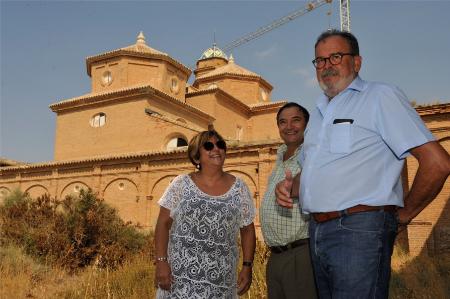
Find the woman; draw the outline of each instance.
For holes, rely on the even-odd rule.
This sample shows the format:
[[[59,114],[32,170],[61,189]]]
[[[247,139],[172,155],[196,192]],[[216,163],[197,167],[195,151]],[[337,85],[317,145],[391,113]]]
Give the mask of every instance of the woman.
[[[155,230],[156,268],[155,282],[158,287],[157,298],[234,298],[245,293],[249,289],[252,278],[252,264],[256,242],[253,221],[255,210],[248,188],[242,180],[223,171],[226,149],[226,143],[215,130],[201,132],[190,141],[188,149],[189,158],[199,171],[175,177],[159,201],[161,207]],[[240,230],[243,258],[243,265],[238,277],[236,277],[237,264],[239,257],[237,237]]]

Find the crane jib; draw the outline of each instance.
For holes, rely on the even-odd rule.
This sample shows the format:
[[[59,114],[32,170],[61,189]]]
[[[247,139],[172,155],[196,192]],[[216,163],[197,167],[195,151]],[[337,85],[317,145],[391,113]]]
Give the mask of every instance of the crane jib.
[[[330,0],[316,0],[310,2],[304,7],[278,19],[274,21],[267,25],[263,26],[259,28],[255,31],[247,34],[231,42],[222,48],[224,52],[228,53],[233,49],[237,48],[241,45],[258,38],[264,34],[277,28],[307,13],[325,4],[333,2]],[[340,12],[341,30],[350,32],[350,11],[349,13],[350,5],[350,0],[340,0]]]

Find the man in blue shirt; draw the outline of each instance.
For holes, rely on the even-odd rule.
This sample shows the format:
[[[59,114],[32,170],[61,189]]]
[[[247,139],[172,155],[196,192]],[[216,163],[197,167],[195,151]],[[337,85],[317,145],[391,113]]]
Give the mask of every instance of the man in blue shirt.
[[[305,132],[304,144],[299,158],[302,166],[301,182],[298,174],[294,179],[288,171],[285,180],[278,184],[276,189],[277,201],[281,206],[292,207],[292,198],[297,196],[300,188],[300,202],[303,212],[311,214],[310,231],[310,244],[316,281],[320,298],[389,298],[390,261],[398,225],[406,225],[429,204],[439,192],[450,172],[450,156],[434,139],[401,90],[388,84],[363,81],[358,75],[362,63],[357,40],[351,33],[334,30],[323,32],[316,42],[314,64],[318,81],[325,94],[318,99]],[[407,195],[403,195],[401,176],[404,160],[410,153],[419,161],[419,167],[410,191]]]

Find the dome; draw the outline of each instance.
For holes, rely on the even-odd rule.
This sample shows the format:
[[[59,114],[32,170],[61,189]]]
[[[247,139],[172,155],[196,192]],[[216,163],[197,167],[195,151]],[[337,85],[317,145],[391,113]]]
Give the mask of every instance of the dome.
[[[204,74],[202,74],[196,79],[203,79],[216,76],[225,75],[234,75],[250,77],[257,77],[261,78],[261,76],[255,73],[248,70],[243,67],[236,64],[232,55],[231,54],[228,61],[227,59],[227,64],[222,66],[218,67],[212,71]]]
[[[200,60],[212,58],[222,58],[226,60],[228,60],[227,56],[226,55],[221,49],[217,47],[215,43],[214,43],[212,47],[205,50],[199,59]]]

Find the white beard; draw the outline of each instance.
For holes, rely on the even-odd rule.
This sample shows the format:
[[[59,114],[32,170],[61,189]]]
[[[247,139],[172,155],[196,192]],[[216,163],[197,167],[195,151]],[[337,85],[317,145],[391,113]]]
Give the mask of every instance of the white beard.
[[[349,85],[350,85],[353,80],[356,76],[351,74],[350,76],[338,78],[340,79],[335,83],[330,86],[329,86],[323,82],[324,81],[319,80],[319,86],[330,99],[334,97],[342,91]]]

